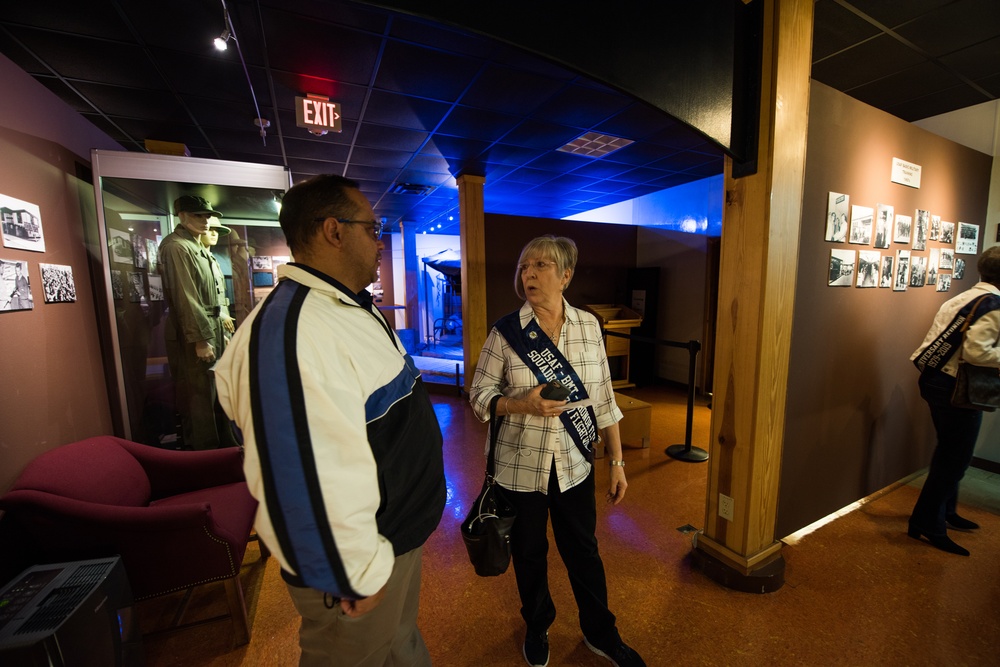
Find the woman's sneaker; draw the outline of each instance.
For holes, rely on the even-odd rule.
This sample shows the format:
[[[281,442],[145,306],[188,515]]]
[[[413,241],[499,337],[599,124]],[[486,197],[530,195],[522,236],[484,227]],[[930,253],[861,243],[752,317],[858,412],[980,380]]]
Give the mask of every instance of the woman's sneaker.
[[[640,656],[632,649],[623,642],[619,640],[616,646],[610,649],[600,649],[593,645],[584,637],[585,645],[594,653],[607,659],[616,667],[646,667],[646,664]]]

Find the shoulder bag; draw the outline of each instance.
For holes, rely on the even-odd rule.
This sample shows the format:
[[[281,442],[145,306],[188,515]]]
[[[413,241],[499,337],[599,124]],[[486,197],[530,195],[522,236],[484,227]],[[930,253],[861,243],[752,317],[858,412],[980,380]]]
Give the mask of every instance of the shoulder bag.
[[[500,396],[496,396],[490,402],[490,444],[484,484],[461,526],[461,534],[471,562],[477,575],[485,577],[502,575],[507,570],[511,559],[510,536],[516,516],[516,510],[506,497],[503,489],[495,482],[495,446],[502,418],[497,418],[496,409]]]
[[[993,367],[980,366],[962,361],[960,350],[955,387],[951,399],[951,403],[954,407],[992,412],[1000,406],[1000,369]],[[981,297],[974,307],[972,313],[962,328],[964,345],[964,334],[979,304],[985,297]]]

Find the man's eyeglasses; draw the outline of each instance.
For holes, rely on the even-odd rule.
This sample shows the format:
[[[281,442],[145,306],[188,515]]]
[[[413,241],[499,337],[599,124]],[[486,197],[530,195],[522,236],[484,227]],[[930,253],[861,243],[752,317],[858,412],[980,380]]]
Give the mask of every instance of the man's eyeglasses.
[[[528,270],[533,269],[538,272],[541,272],[547,269],[550,265],[555,266],[557,263],[553,261],[536,261],[532,262],[520,264],[518,266],[519,272],[523,273]]]
[[[371,221],[365,220],[353,220],[337,218],[333,216],[327,216],[332,217],[342,224],[358,224],[367,226],[371,234],[376,241],[381,239],[384,227],[382,222],[378,220]],[[317,218],[314,222],[322,222],[327,218]]]

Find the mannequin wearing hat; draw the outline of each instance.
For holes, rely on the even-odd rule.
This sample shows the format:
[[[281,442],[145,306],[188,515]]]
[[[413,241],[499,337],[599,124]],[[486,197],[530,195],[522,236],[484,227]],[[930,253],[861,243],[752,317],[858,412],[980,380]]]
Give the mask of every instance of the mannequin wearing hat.
[[[201,241],[201,236],[209,232],[212,220],[222,215],[204,198],[185,194],[174,201],[174,211],[180,222],[160,243],[159,254],[168,309],[165,330],[167,357],[174,383],[176,408],[181,420],[183,443],[192,450],[211,449],[234,444],[220,440],[220,433],[225,433],[229,425],[217,424],[215,387],[210,368],[221,354],[224,345],[220,298],[210,251]]]
[[[211,218],[208,231],[200,236],[200,241],[209,251],[213,273],[215,278],[217,295],[220,306],[220,318],[224,331],[224,343],[228,343],[230,336],[235,330],[235,321],[230,314],[229,301],[226,295],[225,277],[218,261],[211,250],[217,245],[221,236],[229,236],[232,230],[219,222],[217,218]],[[219,355],[223,350],[218,350]]]

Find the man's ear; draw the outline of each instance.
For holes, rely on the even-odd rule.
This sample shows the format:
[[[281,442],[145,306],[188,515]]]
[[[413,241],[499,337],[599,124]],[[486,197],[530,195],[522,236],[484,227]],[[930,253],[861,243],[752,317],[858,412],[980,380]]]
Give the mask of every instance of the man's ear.
[[[327,217],[321,225],[320,232],[327,243],[339,248],[342,244],[341,235],[342,227],[335,217]]]

